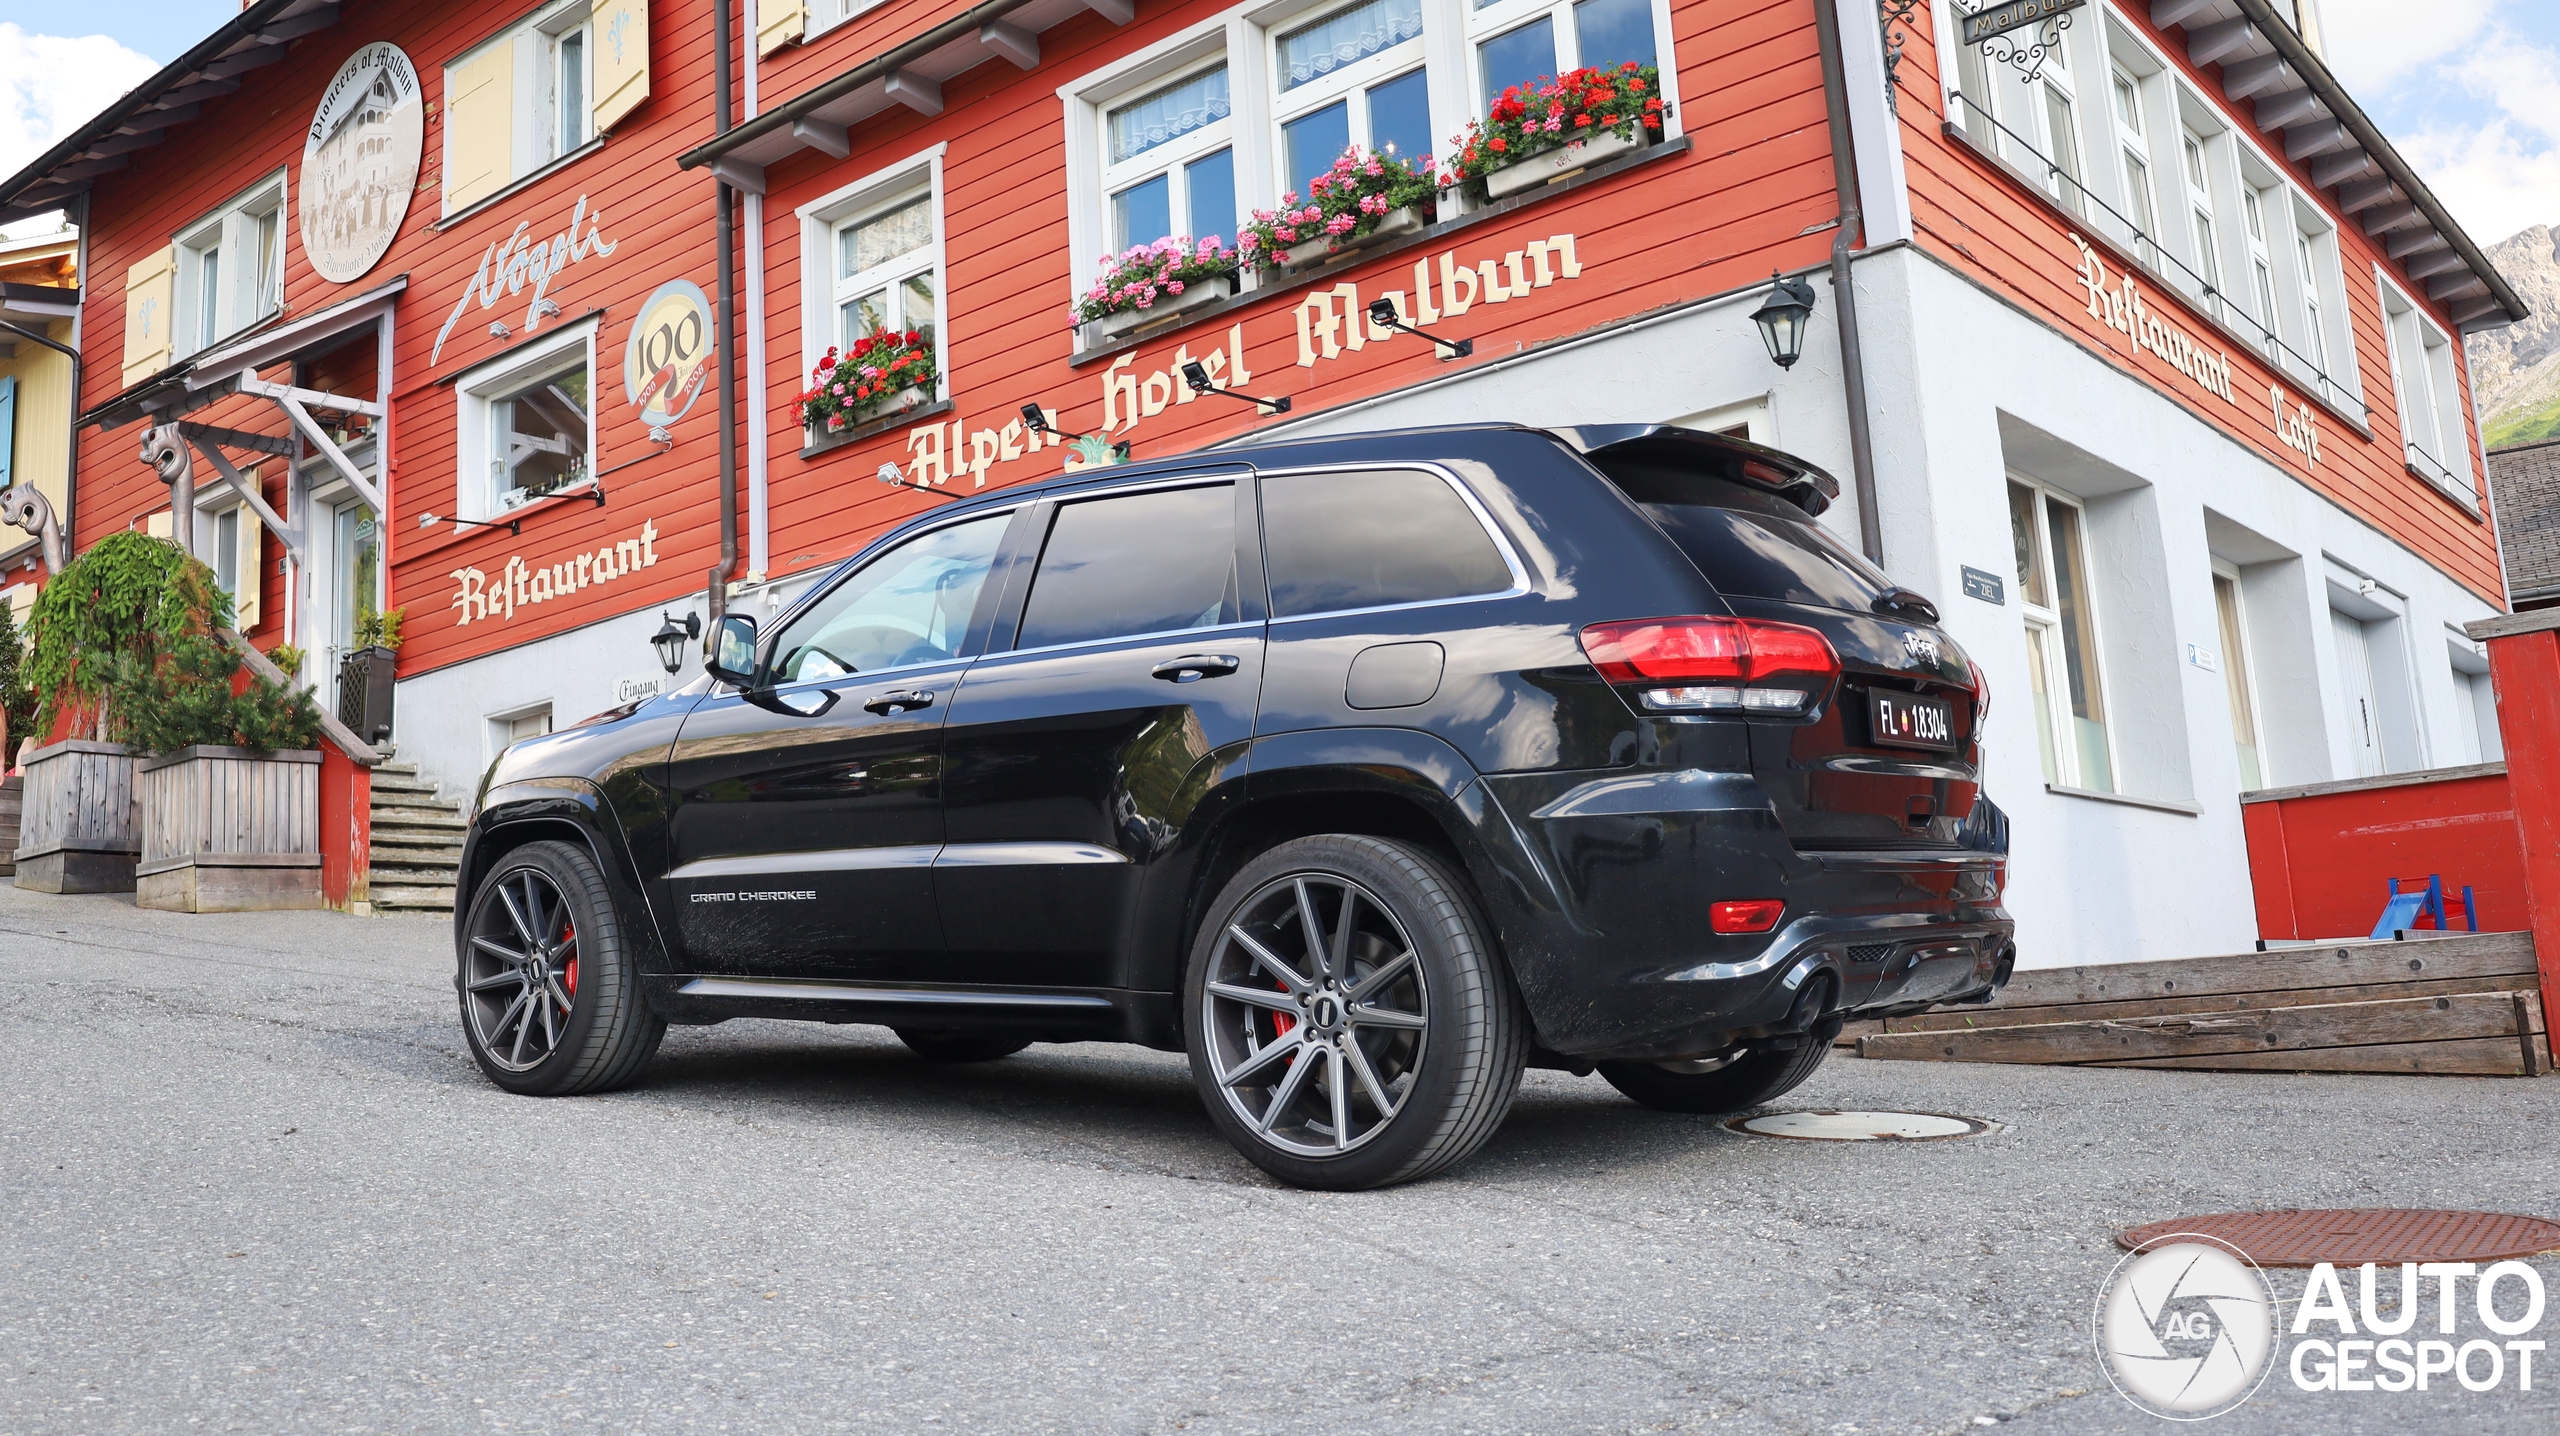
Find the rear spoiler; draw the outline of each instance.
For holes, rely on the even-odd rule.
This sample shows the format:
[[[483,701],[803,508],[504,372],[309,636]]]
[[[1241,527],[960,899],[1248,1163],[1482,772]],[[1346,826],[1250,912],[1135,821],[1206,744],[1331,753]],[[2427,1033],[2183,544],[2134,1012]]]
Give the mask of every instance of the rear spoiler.
[[[1709,432],[1659,424],[1619,424],[1557,428],[1549,431],[1604,471],[1615,461],[1705,472],[1731,481],[1777,493],[1814,516],[1824,513],[1841,492],[1837,479],[1816,465],[1768,446]]]

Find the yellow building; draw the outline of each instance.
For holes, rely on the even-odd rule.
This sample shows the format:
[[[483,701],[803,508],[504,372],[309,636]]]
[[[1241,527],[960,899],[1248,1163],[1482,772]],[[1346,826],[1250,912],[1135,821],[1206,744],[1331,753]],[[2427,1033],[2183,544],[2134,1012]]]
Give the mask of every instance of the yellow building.
[[[0,489],[27,483],[43,494],[67,529],[74,383],[71,359],[31,337],[37,335],[71,348],[78,305],[78,234],[67,227],[54,233],[0,241],[0,320],[16,328],[0,328]],[[0,526],[0,592],[23,617],[43,573],[41,551],[35,536],[13,527]]]

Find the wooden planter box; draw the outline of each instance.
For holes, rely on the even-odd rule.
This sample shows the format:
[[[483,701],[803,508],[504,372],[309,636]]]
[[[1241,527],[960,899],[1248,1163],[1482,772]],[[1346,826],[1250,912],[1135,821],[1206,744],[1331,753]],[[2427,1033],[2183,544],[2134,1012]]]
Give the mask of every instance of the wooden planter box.
[[[1183,294],[1162,297],[1150,307],[1123,311],[1084,323],[1079,329],[1084,348],[1091,350],[1147,328],[1164,323],[1231,298],[1236,293],[1237,278],[1229,275],[1186,284]]]
[[[10,776],[0,780],[0,875],[14,874],[14,852],[18,844],[23,800],[23,777]]]
[[[135,760],[122,744],[69,740],[28,751],[22,758],[25,779],[19,835],[14,857],[16,886],[54,894],[133,891],[141,842],[134,783]]]
[[[1544,152],[1485,174],[1487,197],[1496,199],[1545,184],[1596,164],[1639,150],[1651,142],[1651,133],[1639,125],[1635,139],[1627,139],[1610,132]]]
[[[237,748],[200,744],[138,763],[135,780],[140,790],[140,857],[136,872],[137,907],[188,912],[323,908],[319,797],[322,756],[318,751],[283,751],[262,756]]]
[[[1330,236],[1322,236],[1299,243],[1281,252],[1282,263],[1293,270],[1321,263],[1337,254],[1345,254],[1421,231],[1425,223],[1419,205],[1408,205],[1386,213],[1368,234],[1338,241]]]

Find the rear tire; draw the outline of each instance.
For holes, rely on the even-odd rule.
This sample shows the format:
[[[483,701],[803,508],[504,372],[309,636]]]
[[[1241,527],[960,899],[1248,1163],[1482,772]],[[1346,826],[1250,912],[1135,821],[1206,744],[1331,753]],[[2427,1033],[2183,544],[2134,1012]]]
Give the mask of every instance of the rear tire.
[[[996,1060],[1017,1053],[1031,1044],[1031,1038],[959,1031],[897,1028],[894,1033],[915,1055],[928,1061],[947,1063],[966,1063]]]
[[[1702,1073],[1677,1071],[1675,1065],[1635,1061],[1602,1061],[1597,1070],[1613,1087],[1636,1102],[1665,1112],[1724,1116],[1769,1102],[1798,1086],[1818,1068],[1830,1050],[1830,1040],[1819,1032],[1808,1035],[1795,1048],[1751,1051],[1727,1065]]]
[[[636,1078],[656,1051],[667,1024],[643,1002],[637,965],[624,938],[603,873],[592,854],[580,845],[546,839],[504,853],[475,889],[458,949],[456,985],[466,1041],[485,1076],[506,1090],[524,1095],[575,1095],[618,1088]]]
[[[1433,1175],[1472,1155],[1499,1127],[1518,1089],[1529,1046],[1529,1021],[1466,881],[1441,858],[1411,844],[1364,836],[1325,835],[1286,842],[1247,864],[1211,904],[1192,950],[1183,990],[1186,1042],[1197,1087],[1213,1121],[1244,1156],[1284,1183],[1344,1191],[1380,1187]]]

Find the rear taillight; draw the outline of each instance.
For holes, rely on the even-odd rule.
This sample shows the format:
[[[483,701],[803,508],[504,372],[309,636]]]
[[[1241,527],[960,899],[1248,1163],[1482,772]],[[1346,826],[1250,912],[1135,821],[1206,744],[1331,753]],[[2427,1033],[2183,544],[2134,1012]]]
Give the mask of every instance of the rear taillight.
[[[1987,678],[1977,663],[1968,657],[1972,688],[1973,729],[1977,739],[1987,717],[1989,697]]]
[[[1784,901],[1764,899],[1760,900],[1733,900],[1716,902],[1710,905],[1710,925],[1713,932],[1719,934],[1750,934],[1767,932],[1774,928],[1783,912]]]
[[[1585,653],[1607,682],[1638,689],[1641,705],[1652,711],[1738,712],[1779,716],[1799,716],[1817,708],[1840,673],[1840,660],[1823,633],[1808,627],[1762,620],[1699,616],[1593,624],[1579,635]]]

